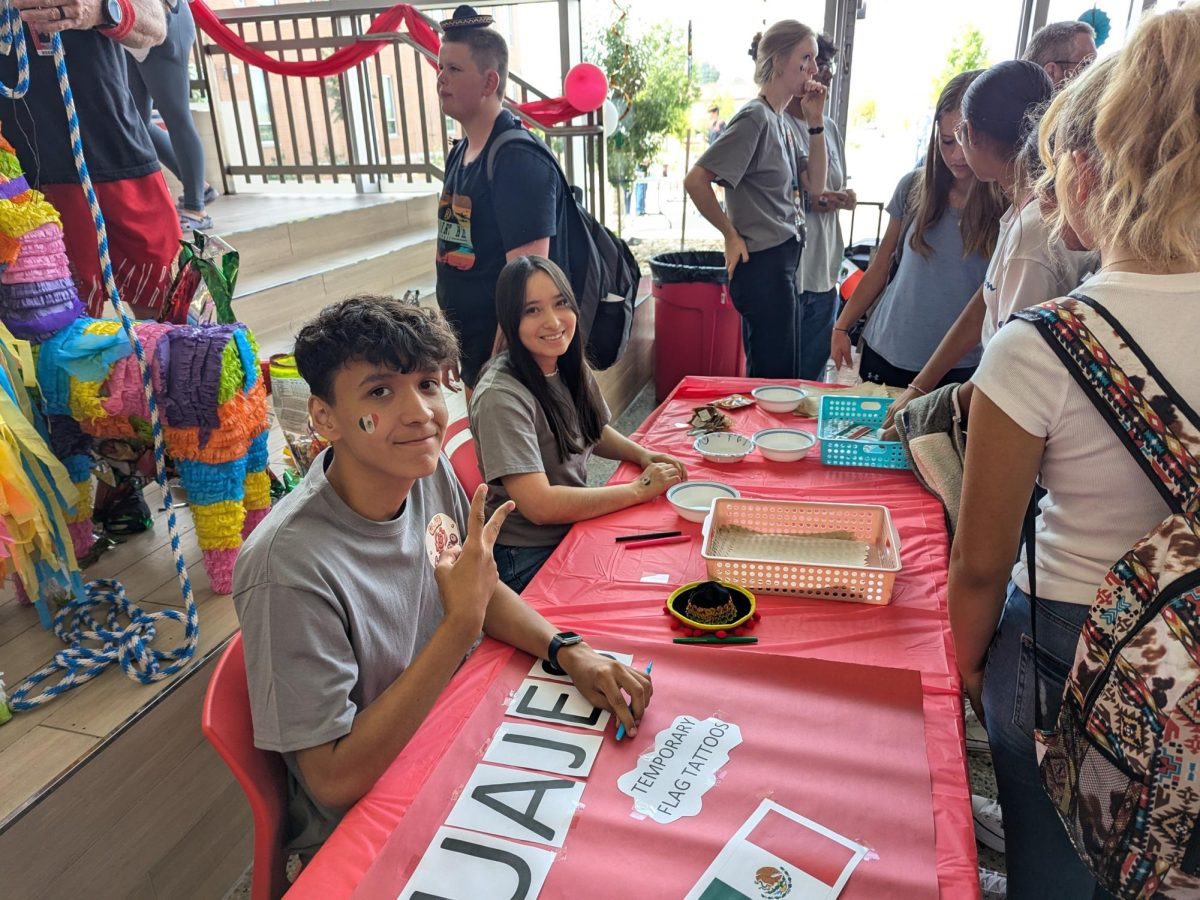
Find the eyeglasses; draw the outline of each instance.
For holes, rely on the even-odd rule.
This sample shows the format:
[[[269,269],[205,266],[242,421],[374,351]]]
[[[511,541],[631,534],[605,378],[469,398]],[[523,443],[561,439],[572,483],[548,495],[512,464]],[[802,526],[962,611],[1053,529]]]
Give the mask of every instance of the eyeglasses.
[[[1096,59],[1095,55],[1090,55],[1078,60],[1054,60],[1053,62],[1064,70],[1069,75],[1074,75],[1091,65]]]

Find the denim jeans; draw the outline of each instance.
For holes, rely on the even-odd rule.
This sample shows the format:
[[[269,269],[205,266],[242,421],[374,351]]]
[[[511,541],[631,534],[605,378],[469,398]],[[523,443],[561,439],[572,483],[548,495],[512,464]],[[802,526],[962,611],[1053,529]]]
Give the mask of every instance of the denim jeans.
[[[1096,885],[1096,881],[1077,854],[1041,782],[1034,749],[1034,666],[1029,597],[1011,581],[1002,617],[988,653],[983,684],[983,705],[1004,822],[1009,897],[1015,900],[1040,897],[1055,900],[1112,896]],[[1089,607],[1041,599],[1038,603],[1038,686],[1043,713],[1042,728],[1052,729],[1057,718],[1065,680],[1074,659],[1076,645]]]
[[[497,564],[500,580],[517,593],[521,593],[556,549],[556,545],[541,547],[523,547],[494,544],[494,557]]]
[[[797,316],[797,337],[799,356],[799,378],[809,380],[820,380],[830,353],[831,336],[837,313],[837,288],[824,292],[798,291]]]

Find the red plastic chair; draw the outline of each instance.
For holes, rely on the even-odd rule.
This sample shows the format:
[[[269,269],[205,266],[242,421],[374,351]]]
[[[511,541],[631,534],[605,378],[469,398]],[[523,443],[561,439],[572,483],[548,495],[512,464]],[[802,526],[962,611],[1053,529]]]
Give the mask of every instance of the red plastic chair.
[[[286,811],[286,768],[281,755],[254,747],[242,638],[239,631],[231,640],[215,667],[203,703],[201,722],[202,733],[228,766],[244,791],[251,809],[254,831],[254,841],[251,900],[278,900],[290,886],[286,874],[286,858],[283,848],[283,829]]]
[[[469,429],[469,421],[464,417],[449,424],[443,445],[447,450],[447,454],[456,475],[468,498],[472,497],[477,487],[484,482],[480,471],[474,441]]]

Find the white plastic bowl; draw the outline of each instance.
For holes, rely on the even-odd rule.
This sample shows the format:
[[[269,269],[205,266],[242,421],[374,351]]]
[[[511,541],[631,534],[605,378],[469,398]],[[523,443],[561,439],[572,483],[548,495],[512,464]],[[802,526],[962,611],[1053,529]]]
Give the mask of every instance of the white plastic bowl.
[[[790,462],[799,460],[808,455],[816,442],[815,437],[809,432],[797,429],[776,428],[760,431],[753,436],[754,443],[766,459],[779,462]]]
[[[693,522],[702,523],[710,510],[714,500],[723,497],[736,499],[741,496],[735,488],[718,482],[706,481],[688,481],[672,486],[665,495],[680,517]]]
[[[705,460],[715,463],[733,463],[742,461],[754,448],[754,442],[746,436],[731,432],[715,432],[700,436],[694,443],[694,449],[701,454]]]
[[[777,413],[786,413],[793,412],[807,396],[807,392],[799,388],[782,385],[768,385],[753,389],[751,393],[762,409],[768,412]]]

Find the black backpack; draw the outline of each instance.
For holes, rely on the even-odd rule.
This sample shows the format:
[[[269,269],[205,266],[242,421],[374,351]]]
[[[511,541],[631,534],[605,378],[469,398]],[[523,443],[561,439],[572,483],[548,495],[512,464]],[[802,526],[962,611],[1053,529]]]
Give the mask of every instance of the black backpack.
[[[607,369],[621,358],[629,342],[641,273],[636,260],[626,243],[594,218],[580,202],[575,188],[570,185],[555,156],[546,144],[522,126],[513,128],[496,136],[488,152],[486,170],[488,182],[492,181],[498,152],[502,147],[516,140],[531,142],[551,161],[559,174],[564,198],[564,213],[560,220],[558,239],[565,242],[567,264],[565,268],[581,312],[581,323],[587,338],[586,352],[591,366],[598,370]]]

